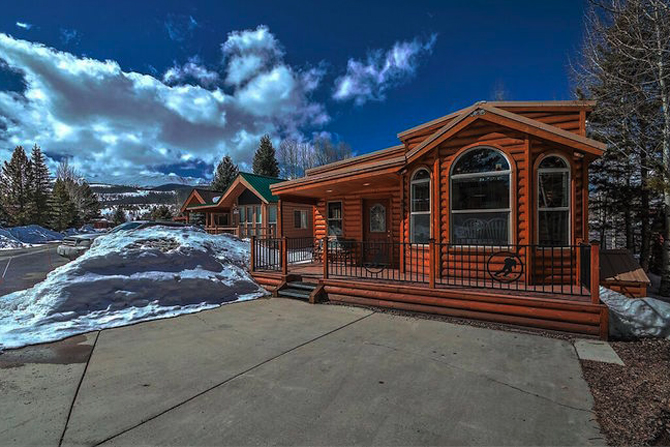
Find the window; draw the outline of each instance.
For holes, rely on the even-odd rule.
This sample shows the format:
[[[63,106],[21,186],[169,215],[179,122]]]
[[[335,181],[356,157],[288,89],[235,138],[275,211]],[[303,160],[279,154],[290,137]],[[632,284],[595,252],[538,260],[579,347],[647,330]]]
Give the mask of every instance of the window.
[[[369,212],[369,231],[372,233],[381,233],[386,232],[386,207],[379,203],[377,203],[370,207]]]
[[[258,224],[262,224],[262,211],[260,206],[255,206],[255,222]]]
[[[277,206],[275,205],[270,205],[268,208],[268,223],[271,224],[276,224],[277,222]]]
[[[239,221],[240,223],[244,223],[246,218],[245,215],[245,209],[244,207],[240,207],[239,210]]]
[[[253,223],[253,207],[251,206],[247,206],[246,209],[246,222],[249,223]]]
[[[544,246],[560,246],[569,244],[570,235],[570,213],[569,209],[570,189],[570,169],[568,163],[560,156],[548,156],[542,160],[538,168],[538,178],[537,182],[538,188],[538,244]]]
[[[413,176],[410,185],[411,206],[410,213],[410,242],[417,243],[428,243],[430,239],[430,217],[431,211],[430,188],[430,173],[425,169],[419,169]]]
[[[294,228],[297,229],[306,229],[307,227],[307,211],[305,210],[294,210]]]
[[[327,206],[327,215],[328,235],[339,236],[343,236],[342,225],[342,206],[341,202],[330,202]]]
[[[492,148],[480,147],[465,152],[455,162],[451,172],[451,243],[462,244],[503,245],[510,243],[510,192],[511,172],[509,163],[502,153]]]

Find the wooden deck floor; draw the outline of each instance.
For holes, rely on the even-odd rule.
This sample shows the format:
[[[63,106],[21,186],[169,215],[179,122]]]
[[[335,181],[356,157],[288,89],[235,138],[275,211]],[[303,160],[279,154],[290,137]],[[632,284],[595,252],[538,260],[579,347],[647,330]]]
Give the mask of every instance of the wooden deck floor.
[[[436,278],[436,289],[486,290],[500,294],[508,294],[517,297],[533,297],[551,299],[557,299],[575,302],[590,303],[591,299],[588,290],[575,285],[547,284],[527,285],[522,282],[504,283],[491,280],[445,277]],[[354,281],[377,282],[383,284],[398,284],[428,287],[428,275],[419,273],[404,273],[397,270],[387,270],[382,274],[362,268],[356,269],[355,275],[348,276],[337,273],[337,269],[333,267],[329,273],[329,278],[341,280]],[[318,263],[289,264],[288,273],[300,276],[307,279],[317,280],[323,278],[323,265]]]

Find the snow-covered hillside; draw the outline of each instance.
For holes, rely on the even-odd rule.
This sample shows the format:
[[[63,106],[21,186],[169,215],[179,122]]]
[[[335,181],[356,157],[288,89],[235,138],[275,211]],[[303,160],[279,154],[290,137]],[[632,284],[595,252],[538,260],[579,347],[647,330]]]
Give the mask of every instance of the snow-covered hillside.
[[[125,211],[127,219],[133,220],[146,218],[156,206],[167,205],[175,211],[191,190],[192,186],[181,184],[169,184],[153,187],[143,187],[97,183],[90,186],[97,195],[101,203],[101,213],[103,217],[110,218],[118,206]]]
[[[58,340],[75,334],[142,321],[195,312],[215,307],[225,303],[264,296],[266,292],[253,281],[246,269],[248,258],[248,244],[232,236],[222,235],[213,236],[194,228],[151,227],[143,230],[114,233],[97,238],[91,248],[79,258],[51,272],[44,281],[29,289],[0,297],[0,349]]]

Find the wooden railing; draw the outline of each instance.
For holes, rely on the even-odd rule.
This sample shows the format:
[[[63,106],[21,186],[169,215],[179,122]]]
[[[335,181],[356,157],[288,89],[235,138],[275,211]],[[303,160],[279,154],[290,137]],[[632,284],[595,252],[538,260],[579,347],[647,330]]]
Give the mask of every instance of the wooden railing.
[[[276,237],[276,226],[273,225],[264,227],[256,226],[258,227],[248,227],[245,225],[235,226],[207,225],[204,230],[211,234],[232,234],[243,239],[249,238],[252,236],[266,238],[272,238]]]
[[[305,263],[322,264],[322,278],[353,279],[425,284],[430,288],[447,287],[479,288],[548,294],[590,297],[593,303],[599,303],[599,245],[579,243],[575,245],[545,247],[547,246],[517,244],[489,245],[476,244],[464,245],[430,242],[425,244],[402,242],[357,241],[353,240],[301,238],[252,238],[252,271],[280,271],[287,275],[289,265]]]

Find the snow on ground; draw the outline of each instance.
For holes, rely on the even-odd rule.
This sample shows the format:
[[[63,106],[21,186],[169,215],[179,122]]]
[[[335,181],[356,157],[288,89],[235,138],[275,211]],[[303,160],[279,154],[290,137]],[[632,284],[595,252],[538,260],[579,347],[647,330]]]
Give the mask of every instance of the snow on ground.
[[[38,225],[29,225],[16,227],[4,228],[0,227],[0,249],[11,249],[29,247],[33,244],[40,244],[55,241],[59,241],[63,239],[63,234],[52,231]]]
[[[251,277],[246,269],[249,253],[249,245],[230,235],[211,235],[192,227],[180,228],[152,227],[146,229],[108,234],[96,239],[91,248],[79,258],[51,272],[44,281],[29,289],[0,297],[0,350],[62,339],[79,333],[194,312],[215,307],[230,302],[256,298],[267,294]]]
[[[0,228],[0,250],[5,249],[13,249],[22,248],[28,246],[28,244],[25,244],[14,237],[10,232],[3,228]]]
[[[642,337],[658,337],[670,339],[670,303],[649,297],[643,298],[629,298],[619,293],[600,286],[600,298],[609,307],[609,326],[610,334],[624,339],[634,339]]]

